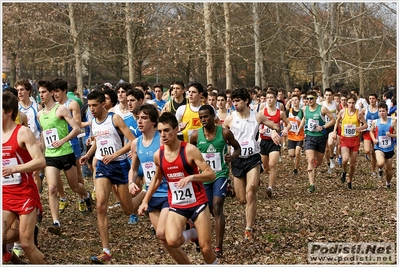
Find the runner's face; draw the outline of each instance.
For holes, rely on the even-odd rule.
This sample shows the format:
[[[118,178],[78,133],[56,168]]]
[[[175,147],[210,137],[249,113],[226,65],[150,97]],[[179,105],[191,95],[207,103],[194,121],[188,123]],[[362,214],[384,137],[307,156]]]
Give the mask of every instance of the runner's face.
[[[295,107],[299,107],[299,104],[300,102],[298,97],[294,97],[290,99],[292,99],[293,106]]]
[[[239,98],[234,98],[232,101],[233,104],[236,110],[236,111],[240,112],[244,111],[247,106],[247,102]]]
[[[146,114],[142,111],[136,116],[136,118],[139,130],[143,133],[147,132],[149,128],[150,129],[153,129],[154,127],[154,123],[150,121],[150,116]]]
[[[183,88],[179,85],[178,84],[174,84],[173,87],[173,91],[172,95],[177,98],[181,96],[184,92]]]
[[[203,110],[199,111],[199,118],[203,127],[206,128],[211,125],[213,124],[214,126],[214,115],[210,115],[210,114],[209,110]]]
[[[218,108],[222,108],[224,109],[226,105],[226,101],[225,98],[220,96],[221,97],[217,97],[217,106]]]
[[[18,85],[16,89],[18,92],[18,97],[20,101],[26,100],[29,99],[29,91],[27,91],[23,85]]]
[[[110,96],[107,94],[105,94],[105,107],[104,105],[105,109],[106,109],[108,110],[112,108],[113,106]]]
[[[126,92],[123,88],[119,88],[117,92],[117,94],[119,102],[124,102],[126,99]]]
[[[157,86],[154,90],[154,92],[156,99],[161,99],[162,97],[162,93],[163,95],[162,89],[158,87]]]
[[[369,96],[369,101],[371,106],[372,104],[374,106],[376,104],[376,100],[378,100],[374,97],[376,96]]]
[[[266,99],[267,103],[269,107],[274,107],[276,103],[276,99],[273,94],[267,94]]]
[[[57,102],[61,102],[60,101],[62,102],[66,97],[66,91],[63,91],[59,88],[58,88],[54,90],[54,97]]]
[[[386,109],[384,108],[379,108],[378,113],[379,111],[379,117],[383,119],[386,119],[387,118],[387,114],[388,114]]]
[[[331,92],[326,92],[324,95],[326,100],[328,101],[332,101],[332,96]]]
[[[52,97],[54,93],[54,91],[50,92],[46,89],[48,88],[43,87],[39,87],[39,91],[40,97],[43,103],[45,104],[49,103],[52,98]]]
[[[171,144],[177,137],[178,128],[177,126],[174,130],[171,125],[162,123],[158,123],[158,131],[160,135],[162,143],[166,145]]]
[[[139,106],[141,105],[141,101],[137,100],[133,95],[129,95],[128,97],[127,95],[127,102],[129,111],[132,112]]]
[[[88,106],[92,115],[94,118],[98,118],[102,113],[104,108],[105,102],[104,103],[100,103],[98,100],[94,99],[90,100],[88,100]]]
[[[216,107],[216,101],[217,103],[216,97],[212,96],[209,96],[208,99],[208,104],[212,106]]]
[[[189,91],[189,99],[190,103],[196,103],[200,101],[201,99],[201,95],[195,87],[190,87],[188,93]]]
[[[348,99],[347,102],[348,108],[351,110],[355,110],[355,106],[356,102],[354,99]]]

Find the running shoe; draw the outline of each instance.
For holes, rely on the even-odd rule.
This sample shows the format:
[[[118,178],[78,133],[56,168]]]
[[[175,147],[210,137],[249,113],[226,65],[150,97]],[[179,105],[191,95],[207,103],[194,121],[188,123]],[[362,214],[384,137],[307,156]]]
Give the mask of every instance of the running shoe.
[[[296,169],[293,170],[294,175],[298,175],[298,170]]]
[[[129,218],[129,220],[128,224],[130,225],[137,224],[139,220],[138,216],[134,214],[131,214]]]
[[[371,176],[374,177],[378,176],[377,175],[376,172],[372,172]]]
[[[389,190],[391,188],[391,184],[390,183],[386,183],[386,186]]]
[[[120,202],[116,202],[111,206],[109,206],[109,209],[113,209],[121,207],[121,206]]]
[[[379,169],[378,176],[379,179],[381,179],[383,175],[383,170],[381,169]]]
[[[338,165],[342,166],[342,158],[340,155],[337,159],[337,161]]]
[[[13,251],[13,253],[19,257],[21,257],[24,253],[23,249],[21,248],[20,244],[14,244]]]
[[[86,205],[87,204],[83,201],[80,201],[78,204],[78,209],[81,214],[85,214],[87,210]]]
[[[316,189],[314,185],[310,185],[308,189],[308,192],[312,193],[315,192]]]
[[[61,234],[61,228],[59,224],[57,223],[55,223],[48,228],[48,232],[52,233],[52,234],[60,236]]]
[[[365,156],[366,160],[369,160],[369,155],[367,153]]]
[[[349,189],[352,189],[352,183],[350,182],[347,184]]]
[[[252,231],[248,229],[245,229],[244,234],[244,239],[249,241],[253,239],[252,233],[251,233]]]
[[[330,166],[328,166],[332,169],[334,169],[336,167],[335,164],[334,160],[332,159],[330,159]]]
[[[327,170],[328,174],[332,174],[333,173],[333,169],[329,167],[328,168],[328,172]]]
[[[341,177],[341,181],[343,184],[346,180],[346,173],[344,172],[343,171]]]
[[[13,255],[13,248],[12,244],[3,244],[2,260],[4,264],[5,263],[6,263],[10,261]]]
[[[223,256],[223,252],[221,248],[217,247],[216,247],[214,251],[216,257],[218,258],[222,258]]]
[[[272,197],[272,188],[268,187],[266,190],[266,194],[269,199],[273,198]]]
[[[39,229],[38,225],[35,225],[34,234],[34,243],[36,247],[40,250],[40,247],[38,243],[38,237]]]
[[[59,212],[62,213],[64,212],[69,203],[67,200],[59,200]]]
[[[99,264],[107,264],[111,263],[112,258],[112,254],[110,255],[104,251],[99,255],[97,256],[91,256],[90,260],[91,260],[92,263]]]
[[[87,192],[89,196],[86,198],[84,200],[86,204],[86,207],[89,212],[93,212],[94,208],[93,200],[90,192],[88,190]]]
[[[91,194],[92,196],[93,201],[97,200],[96,199],[96,192],[94,189]]]

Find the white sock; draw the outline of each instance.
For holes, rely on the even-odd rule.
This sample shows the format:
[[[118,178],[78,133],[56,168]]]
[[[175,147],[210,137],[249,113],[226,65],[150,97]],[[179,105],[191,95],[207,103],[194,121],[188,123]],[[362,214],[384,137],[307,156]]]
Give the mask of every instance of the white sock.
[[[61,226],[59,220],[54,220],[54,223],[56,223],[60,226]]]
[[[186,242],[189,240],[193,239],[198,238],[198,236],[197,232],[195,228],[193,228],[191,229],[182,231],[184,232],[182,233],[185,239],[185,243]]]
[[[65,202],[67,200],[65,196],[64,198],[60,198],[61,201]]]
[[[217,257],[214,262],[209,264],[205,262],[205,265],[218,265],[218,262]]]
[[[110,249],[108,248],[103,248],[103,252],[105,252],[109,255],[111,255]]]

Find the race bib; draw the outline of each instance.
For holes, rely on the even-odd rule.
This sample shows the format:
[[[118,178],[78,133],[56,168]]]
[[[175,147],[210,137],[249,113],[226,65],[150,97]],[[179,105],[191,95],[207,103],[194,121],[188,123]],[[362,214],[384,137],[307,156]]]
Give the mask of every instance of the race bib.
[[[154,176],[156,172],[156,166],[154,162],[148,162],[144,163],[141,163],[142,168],[144,173],[146,185],[149,186],[150,186],[151,181]]]
[[[366,130],[369,131],[370,131],[370,128],[371,130],[373,120],[369,120],[371,119],[367,120],[367,126],[368,126]]]
[[[50,128],[52,129],[44,130],[43,132],[44,142],[46,147],[49,148],[55,148],[52,145],[55,141],[59,140],[59,137],[57,128]]]
[[[381,148],[387,148],[391,147],[392,142],[392,138],[388,136],[378,136],[378,146]]]
[[[319,125],[319,121],[317,120],[312,119],[308,119],[308,121],[307,130],[313,132],[318,132],[317,128]]]
[[[115,145],[112,139],[108,138],[106,139],[104,139],[97,142],[97,149],[99,149],[101,155],[110,155],[114,153],[115,153]]]
[[[172,204],[179,205],[188,205],[196,202],[196,199],[193,187],[191,182],[186,185],[186,186],[182,188],[176,188],[177,182],[168,182],[170,191],[171,189],[172,200]]]
[[[253,154],[254,154],[254,148],[255,150],[254,141],[252,140],[248,141],[244,141],[240,143],[241,148],[241,152],[240,156],[245,157],[247,157]]]
[[[221,160],[220,153],[202,153],[202,155],[204,159],[207,163],[212,169],[215,172],[221,171],[222,169],[221,164]]]
[[[356,125],[354,124],[348,124],[344,125],[344,136],[349,137],[357,136],[356,135]]]
[[[297,132],[299,127],[298,123],[295,119],[295,121],[290,121],[291,127],[290,132]]]
[[[22,180],[21,174],[19,173],[14,173],[8,176],[2,177],[2,185],[4,186],[11,185],[20,184]],[[17,166],[18,164],[17,159],[15,158],[10,158],[8,159],[3,159],[2,162],[2,166],[5,167]]]
[[[265,128],[262,128],[266,131],[262,134],[264,135],[262,136],[271,137],[271,131],[272,131],[268,126],[264,125],[262,126]]]

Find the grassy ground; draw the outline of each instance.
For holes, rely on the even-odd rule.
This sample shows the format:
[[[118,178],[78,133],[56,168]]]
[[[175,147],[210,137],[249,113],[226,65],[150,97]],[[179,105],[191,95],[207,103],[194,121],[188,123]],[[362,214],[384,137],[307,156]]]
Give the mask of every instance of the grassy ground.
[[[219,264],[307,264],[308,242],[396,242],[397,230],[397,202],[396,155],[394,162],[394,174],[392,189],[385,188],[385,180],[371,177],[371,165],[361,152],[358,158],[357,170],[353,182],[353,191],[340,181],[340,169],[336,168],[331,176],[327,174],[326,164],[320,167],[316,176],[316,192],[312,194],[307,192],[308,182],[305,157],[302,157],[299,176],[292,175],[293,164],[287,154],[287,150],[282,150],[283,162],[278,164],[278,176],[272,199],[267,199],[265,191],[267,187],[267,175],[262,173],[257,201],[258,211],[254,228],[254,240],[249,242],[242,239],[245,225],[244,207],[234,198],[228,197],[225,202],[226,230],[224,241],[224,258],[219,260]],[[46,255],[46,262],[50,264],[90,264],[89,257],[100,253],[101,244],[97,226],[96,211],[85,216],[79,213],[77,207],[77,196],[66,186],[66,190],[71,204],[61,216],[63,233],[60,237],[47,233],[47,228],[52,222],[47,200],[48,192],[46,186],[42,195],[44,214],[39,238],[41,250]],[[114,255],[113,264],[174,264],[174,262],[151,232],[148,217],[141,217],[137,225],[127,225],[128,219],[119,208],[109,211],[111,249]],[[182,246],[194,264],[203,264],[203,259],[191,242]],[[87,188],[93,189],[91,179],[86,181]],[[114,202],[113,195],[109,204]]]

